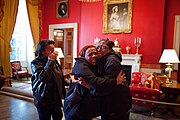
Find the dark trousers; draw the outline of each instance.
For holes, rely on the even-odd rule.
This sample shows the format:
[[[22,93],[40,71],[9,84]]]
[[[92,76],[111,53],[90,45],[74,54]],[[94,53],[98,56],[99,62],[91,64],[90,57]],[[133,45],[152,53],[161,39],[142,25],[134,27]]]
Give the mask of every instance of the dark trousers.
[[[123,115],[120,115],[116,114],[108,116],[104,115],[106,116],[101,116],[101,120],[129,120],[130,112],[127,113]]]
[[[54,105],[48,105],[40,102],[36,99],[34,99],[34,104],[36,107],[38,112],[39,118],[39,120],[51,120],[51,116],[53,119],[54,120],[62,120],[63,116],[62,109],[61,110],[62,104],[61,102]]]
[[[68,106],[68,103],[65,99],[64,104],[64,111],[65,119],[68,120],[93,120],[91,119],[100,115],[99,111],[98,107],[99,109],[98,103],[97,105],[96,99],[90,98],[88,99],[84,98],[84,99],[80,101],[80,102],[75,105],[71,107]]]
[[[57,108],[55,109],[49,109],[41,107],[36,107],[38,112],[39,118],[39,120],[51,120],[51,115],[53,119],[54,120],[62,120],[63,114],[62,113],[61,106],[59,106],[58,110]]]

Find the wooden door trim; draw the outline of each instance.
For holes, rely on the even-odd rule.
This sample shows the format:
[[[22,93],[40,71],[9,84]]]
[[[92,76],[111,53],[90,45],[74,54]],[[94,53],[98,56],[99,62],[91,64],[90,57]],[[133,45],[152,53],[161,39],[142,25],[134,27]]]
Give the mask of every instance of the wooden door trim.
[[[54,36],[53,31],[56,29],[60,29],[73,28],[73,57],[74,58],[78,57],[77,56],[77,23],[65,23],[63,24],[50,24],[49,27],[49,39],[54,40]],[[73,66],[75,61],[74,59],[73,59]]]

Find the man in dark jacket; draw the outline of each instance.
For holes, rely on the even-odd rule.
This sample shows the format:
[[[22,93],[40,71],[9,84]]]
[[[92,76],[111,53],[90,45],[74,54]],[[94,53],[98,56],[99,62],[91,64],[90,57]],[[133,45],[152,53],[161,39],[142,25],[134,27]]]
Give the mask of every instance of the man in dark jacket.
[[[51,114],[53,119],[54,120],[61,120],[63,116],[61,108],[62,107],[62,103],[61,99],[63,94],[65,97],[65,91],[63,73],[61,68],[56,59],[57,55],[58,57],[58,52],[54,50],[54,41],[48,40],[43,40],[38,43],[38,45],[36,51],[37,58],[35,59],[31,62],[32,76],[32,89],[34,97],[34,103],[37,109],[39,115],[39,119],[42,120],[51,120]]]
[[[109,93],[102,102],[103,106],[103,112],[102,119],[107,120],[129,120],[129,110],[131,109],[132,105],[132,99],[129,87],[124,84],[125,85],[120,84],[115,87],[107,89],[106,92]],[[97,48],[100,55],[99,59],[97,59],[97,63],[99,68],[100,76],[111,79],[113,78],[116,79],[119,73],[122,69],[121,63],[122,59],[121,54],[119,53],[115,53],[112,48],[114,46],[114,42],[111,41],[107,39],[104,39],[100,41],[99,44]]]

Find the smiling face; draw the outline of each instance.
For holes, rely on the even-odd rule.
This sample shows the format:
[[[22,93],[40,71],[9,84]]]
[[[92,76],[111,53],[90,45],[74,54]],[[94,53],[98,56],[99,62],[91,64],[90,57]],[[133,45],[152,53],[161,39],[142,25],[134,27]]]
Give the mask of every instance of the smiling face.
[[[102,56],[110,52],[111,51],[104,41],[102,41],[98,44],[97,48],[99,56]]]
[[[96,64],[96,59],[98,55],[97,56],[97,51],[95,47],[89,47],[85,52],[85,59],[90,63],[94,65]]]

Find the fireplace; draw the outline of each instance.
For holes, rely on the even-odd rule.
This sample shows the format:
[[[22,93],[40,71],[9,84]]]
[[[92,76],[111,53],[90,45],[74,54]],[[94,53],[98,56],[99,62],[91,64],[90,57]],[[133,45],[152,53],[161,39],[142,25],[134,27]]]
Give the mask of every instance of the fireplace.
[[[131,83],[131,67],[133,66],[129,65],[122,65],[123,71],[125,73],[126,77],[126,84],[129,86]]]
[[[122,54],[122,64],[121,62],[125,75],[126,73],[127,84],[130,85],[131,81],[132,73],[134,72],[138,72],[140,71],[141,57],[143,55],[137,54]]]

